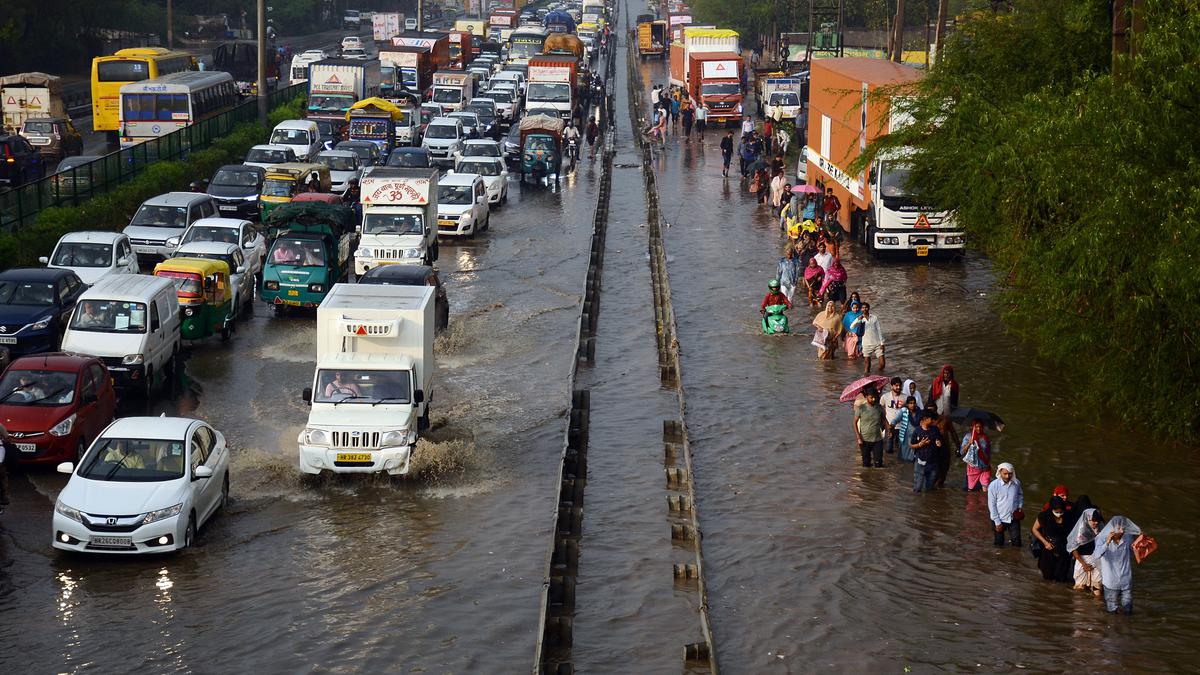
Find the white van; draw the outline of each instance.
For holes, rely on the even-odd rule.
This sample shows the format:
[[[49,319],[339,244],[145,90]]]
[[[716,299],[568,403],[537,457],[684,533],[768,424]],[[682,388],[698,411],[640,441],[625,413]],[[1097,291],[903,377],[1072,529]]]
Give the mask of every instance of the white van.
[[[113,378],[115,387],[140,391],[149,395],[156,386],[156,378],[163,383],[177,372],[177,359],[181,350],[181,322],[175,286],[168,278],[141,275],[111,275],[100,280],[80,296],[62,341],[62,350],[96,356],[103,360]]]
[[[322,150],[319,128],[314,120],[286,120],[275,127],[270,137],[269,144],[275,146],[285,146],[292,149],[299,160],[306,161]]]

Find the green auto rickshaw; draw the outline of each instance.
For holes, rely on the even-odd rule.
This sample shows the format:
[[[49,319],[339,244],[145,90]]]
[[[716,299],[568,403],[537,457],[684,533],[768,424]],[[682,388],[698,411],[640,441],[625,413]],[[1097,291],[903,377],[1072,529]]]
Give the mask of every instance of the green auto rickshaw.
[[[229,265],[220,260],[179,257],[164,261],[155,267],[154,275],[170,279],[175,284],[180,307],[181,337],[188,340],[198,340],[219,333],[223,342],[230,338],[234,318]]]

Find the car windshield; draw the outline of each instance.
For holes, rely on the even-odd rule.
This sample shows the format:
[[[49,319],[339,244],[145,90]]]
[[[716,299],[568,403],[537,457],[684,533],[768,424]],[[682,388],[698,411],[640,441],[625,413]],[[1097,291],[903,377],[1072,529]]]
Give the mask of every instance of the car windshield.
[[[512,102],[513,98],[511,92],[507,90],[493,90],[489,92],[489,96],[498,103],[502,103],[507,104]]]
[[[187,207],[176,207],[149,205],[142,205],[131,221],[129,225],[142,226],[184,228],[187,224]]]
[[[254,171],[228,170],[219,170],[210,183],[214,185],[244,187],[256,187],[258,184],[258,173]]]
[[[458,137],[458,133],[456,127],[449,124],[438,124],[427,127],[426,136],[430,138],[441,139],[453,139]]]
[[[287,151],[272,149],[251,149],[248,153],[245,161],[249,162],[273,164],[284,163],[292,159]]]
[[[261,196],[276,197],[292,197],[296,185],[295,181],[284,179],[267,179],[264,182],[261,192]]]
[[[102,268],[111,266],[113,248],[111,244],[101,243],[75,242],[62,242],[55,250],[51,260],[52,265],[60,267],[85,267]]]
[[[42,306],[54,306],[54,288],[53,284],[42,282],[0,281],[0,304]]]
[[[318,155],[316,161],[323,164],[334,171],[354,171],[358,169],[357,157],[332,156],[326,155]]]
[[[0,403],[10,405],[35,406],[58,406],[70,404],[74,398],[76,375],[72,372],[37,370],[9,370],[0,381]]]
[[[472,143],[465,146],[464,151],[464,156],[493,157],[502,157],[498,145],[491,143]]]
[[[371,146],[356,144],[339,144],[337,149],[353,152],[358,156],[360,162],[368,162],[372,159]]]
[[[54,122],[48,121],[29,121],[24,124],[23,131],[27,133],[46,134],[52,133],[55,131],[54,126]]]
[[[442,115],[441,111],[436,109],[423,107],[420,111],[420,120],[422,124],[427,124],[435,118]]]
[[[81,301],[73,315],[70,326],[70,330],[121,333],[144,333],[146,329],[146,305],[142,303],[92,299]]]
[[[771,94],[769,105],[788,106],[796,106],[800,105],[799,98],[797,94],[793,92],[777,92]]]
[[[486,108],[480,107],[471,107],[470,111],[474,113],[480,120],[485,122],[493,120],[495,116],[490,107]]]
[[[460,102],[462,98],[462,90],[453,88],[435,88],[432,99],[436,103],[446,103],[455,104]]]
[[[478,125],[478,117],[473,114],[457,113],[451,116],[458,119],[460,119],[465,127],[473,127]]]
[[[702,95],[706,96],[719,95],[735,95],[740,93],[740,85],[737,83],[710,83],[702,85],[701,90]]]
[[[460,205],[468,205],[472,203],[472,187],[465,185],[441,185],[439,188],[439,194],[438,201],[443,204]]]
[[[464,161],[460,163],[458,170],[462,173],[472,173],[484,176],[496,176],[500,175],[500,168],[498,164],[494,162],[474,161]]]
[[[363,233],[368,234],[423,234],[424,230],[423,218],[421,214],[410,213],[400,214],[387,214],[369,213],[364,215],[363,222]]]
[[[183,441],[175,440],[147,439],[103,438],[98,440],[82,462],[78,472],[79,477],[100,481],[127,482],[158,482],[182,478],[187,464]]]
[[[531,101],[558,103],[570,103],[571,91],[570,85],[563,83],[530,83],[527,89],[527,98]]]
[[[403,370],[386,371],[380,370],[340,370],[320,369],[317,376],[318,389],[314,393],[314,403],[333,403],[368,404],[385,402],[390,403],[409,403],[411,391],[411,371]]]
[[[419,152],[395,151],[389,155],[387,166],[393,167],[427,168],[428,164],[427,156],[423,153]]]
[[[304,130],[294,129],[275,129],[270,138],[270,144],[289,145],[306,145],[310,142],[308,132]]]
[[[238,243],[238,229],[234,227],[224,227],[200,225],[194,225],[187,230],[180,244],[185,244],[193,242],[214,242],[236,244]]]
[[[321,267],[325,265],[325,253],[323,245],[318,241],[288,237],[279,237],[275,242],[268,256],[272,263],[284,265]]]

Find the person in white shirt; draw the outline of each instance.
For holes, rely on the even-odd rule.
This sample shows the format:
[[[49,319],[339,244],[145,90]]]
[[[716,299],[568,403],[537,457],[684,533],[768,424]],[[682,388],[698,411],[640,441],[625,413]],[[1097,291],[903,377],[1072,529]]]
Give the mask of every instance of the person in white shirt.
[[[888,423],[893,427],[889,435],[886,452],[890,454],[895,452],[900,443],[898,436],[897,425],[900,414],[904,409],[907,397],[902,391],[902,380],[898,377],[893,377],[890,382],[890,389],[880,396],[879,403],[884,407]]]
[[[878,368],[881,373],[885,367],[884,343],[885,339],[878,318],[870,313],[870,303],[862,303],[862,315],[854,322],[863,324],[863,332],[860,338],[860,343],[864,360],[864,374],[870,374],[872,357],[878,357]]]
[[[1004,546],[1004,532],[1008,531],[1011,544],[1016,547],[1021,547],[1020,520],[1023,516],[1023,491],[1020,482],[1015,475],[1015,467],[1010,463],[1005,462],[998,466],[995,479],[989,483],[988,499],[989,515],[994,527],[994,546]]]
[[[823,241],[818,244],[818,252],[813,257],[825,272],[827,274],[833,259],[833,255],[827,251],[827,247]]]
[[[702,103],[695,107],[695,119],[696,129],[699,134],[699,138],[703,140],[705,131],[707,126],[707,120],[709,112],[709,109],[706,104]]]
[[[753,120],[750,116],[746,116],[742,123],[742,131],[743,137],[755,131],[755,124]]]

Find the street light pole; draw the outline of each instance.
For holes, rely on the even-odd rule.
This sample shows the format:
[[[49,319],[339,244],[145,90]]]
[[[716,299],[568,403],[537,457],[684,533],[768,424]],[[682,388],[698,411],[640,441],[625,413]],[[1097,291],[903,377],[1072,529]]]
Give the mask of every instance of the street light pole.
[[[166,9],[167,29],[166,33],[167,39],[167,45],[168,49],[173,48],[173,0],[166,0]]]
[[[257,79],[258,117],[260,125],[265,127],[268,122],[268,94],[266,84],[267,55],[266,30],[266,0],[257,0]]]
[[[417,0],[417,32],[423,31],[423,12],[424,0]]]

